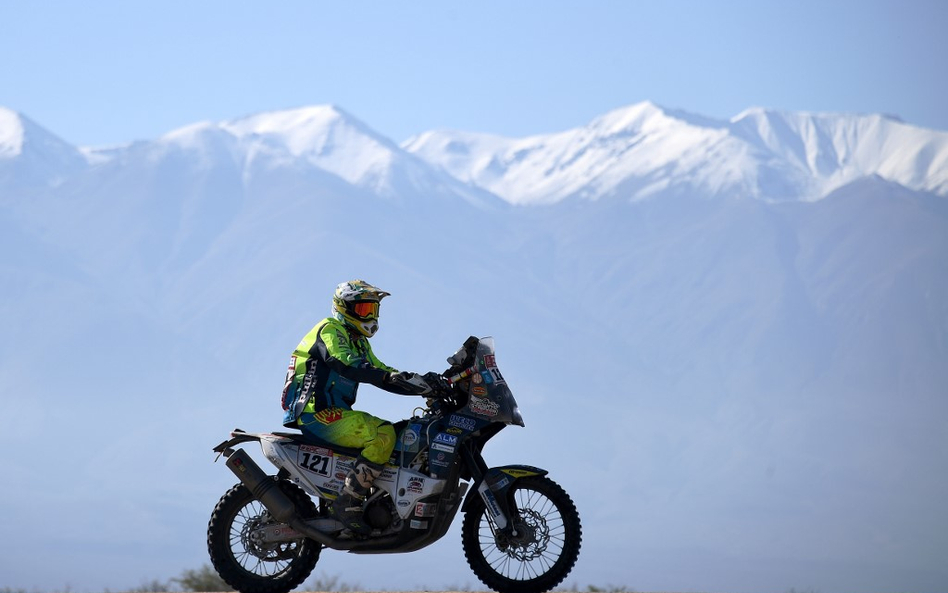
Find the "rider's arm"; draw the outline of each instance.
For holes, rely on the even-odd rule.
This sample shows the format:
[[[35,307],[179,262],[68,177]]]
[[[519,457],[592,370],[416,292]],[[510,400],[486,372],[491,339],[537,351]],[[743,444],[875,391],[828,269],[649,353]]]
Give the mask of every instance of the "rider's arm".
[[[365,354],[358,351],[347,333],[345,329],[327,324],[319,333],[315,346],[318,354],[329,367],[343,377],[358,382],[369,383],[383,390],[402,395],[416,395],[420,393],[418,389],[400,382],[394,382],[390,380],[399,371],[382,363],[375,356],[368,345]]]
[[[418,376],[414,373],[401,373],[392,367],[387,366],[377,358],[371,348],[368,344],[367,353],[367,360],[373,367],[383,369],[388,372],[386,382],[381,388],[390,392],[402,395],[421,395],[430,392],[430,388],[423,382],[419,385],[413,383],[413,379]]]
[[[332,370],[346,378],[358,382],[363,382],[382,387],[386,376],[390,371],[372,366],[360,364],[362,357],[343,328],[330,324],[326,324],[319,333],[315,345],[317,354],[327,365]]]
[[[383,363],[378,359],[372,350],[370,343],[367,349],[367,358],[369,362],[373,367],[378,368],[390,373],[397,373],[398,370]]]

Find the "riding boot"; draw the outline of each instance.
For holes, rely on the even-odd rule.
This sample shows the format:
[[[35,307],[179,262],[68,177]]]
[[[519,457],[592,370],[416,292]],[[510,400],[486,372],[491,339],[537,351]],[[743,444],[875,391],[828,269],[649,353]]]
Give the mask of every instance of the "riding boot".
[[[350,530],[361,535],[369,535],[373,529],[363,520],[364,502],[370,488],[383,469],[383,465],[371,462],[360,456],[355,465],[350,471],[345,480],[345,484],[342,492],[332,504],[332,514]]]

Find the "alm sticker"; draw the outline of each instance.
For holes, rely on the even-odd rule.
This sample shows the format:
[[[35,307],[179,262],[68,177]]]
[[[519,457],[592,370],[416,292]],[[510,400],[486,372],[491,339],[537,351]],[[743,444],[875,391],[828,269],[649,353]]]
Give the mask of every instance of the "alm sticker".
[[[456,446],[458,442],[458,438],[456,436],[444,433],[440,433],[435,437],[434,442],[447,444],[452,446]]]

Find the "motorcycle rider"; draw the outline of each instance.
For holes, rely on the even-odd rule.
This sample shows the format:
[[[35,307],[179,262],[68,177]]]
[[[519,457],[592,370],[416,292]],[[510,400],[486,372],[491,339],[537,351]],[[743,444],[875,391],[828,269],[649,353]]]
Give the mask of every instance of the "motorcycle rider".
[[[444,379],[436,373],[428,373],[423,377],[415,373],[401,372],[381,362],[372,351],[369,340],[377,331],[380,301],[391,294],[359,279],[338,284],[333,297],[331,316],[319,322],[303,338],[292,355],[283,392],[284,426],[297,429],[334,444],[363,451],[346,477],[343,491],[332,504],[332,514],[355,533],[366,535],[372,530],[362,519],[362,505],[370,488],[388,461],[395,446],[396,436],[392,423],[361,411],[353,410],[359,383],[364,382],[396,394],[433,396],[443,385]]]

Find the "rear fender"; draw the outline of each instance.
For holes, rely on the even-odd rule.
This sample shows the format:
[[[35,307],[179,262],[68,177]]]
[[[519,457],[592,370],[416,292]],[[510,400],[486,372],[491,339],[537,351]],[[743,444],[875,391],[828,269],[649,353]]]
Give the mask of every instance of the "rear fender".
[[[317,495],[317,491],[306,477],[302,475],[294,460],[282,445],[292,441],[292,438],[286,435],[271,433],[249,433],[236,428],[231,434],[231,438],[217,445],[213,450],[218,453],[217,461],[222,456],[229,459],[235,452],[234,446],[249,442],[258,442],[267,460],[282,471],[287,471],[303,489],[312,495]]]
[[[240,429],[235,429],[231,434],[231,438],[222,442],[212,449],[219,454],[215,461],[222,455],[229,458],[234,452],[234,446],[242,443],[261,440],[262,434],[248,433]]]

